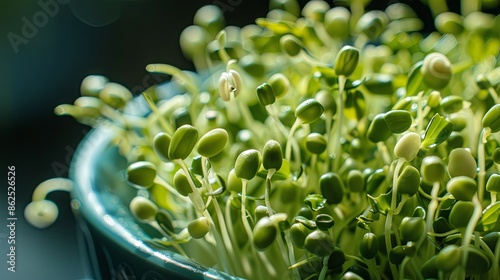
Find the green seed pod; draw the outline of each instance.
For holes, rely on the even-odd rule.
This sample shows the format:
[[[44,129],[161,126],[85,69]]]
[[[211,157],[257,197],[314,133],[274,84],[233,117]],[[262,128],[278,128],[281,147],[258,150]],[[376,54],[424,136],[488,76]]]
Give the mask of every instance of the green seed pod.
[[[328,266],[328,269],[333,270],[337,270],[342,269],[342,267],[346,261],[346,256],[342,249],[338,247],[335,247],[333,252],[330,254],[327,266]]]
[[[461,252],[460,247],[454,244],[451,244],[442,249],[437,255],[436,261],[436,265],[440,268],[439,269],[445,272],[450,272],[458,266],[460,265],[462,256],[461,257]]]
[[[462,131],[466,126],[469,120],[467,118],[464,114],[458,113],[454,113],[449,115],[448,120],[449,121],[453,124],[453,131]]]
[[[477,184],[475,180],[467,176],[459,176],[451,178],[448,182],[446,186],[447,191],[454,196],[456,200],[471,201],[476,192],[478,188]]]
[[[325,257],[329,255],[333,252],[335,247],[332,238],[328,234],[320,230],[316,230],[311,233],[307,235],[306,240],[305,238],[304,248],[309,252],[320,257]]]
[[[367,76],[363,84],[371,93],[383,95],[392,95],[394,92],[394,87],[393,82],[395,78],[394,76],[390,74],[376,73],[372,73]]]
[[[378,240],[375,234],[371,232],[367,232],[369,233],[365,233],[359,245],[359,250],[362,257],[368,259],[373,259],[377,254],[379,249],[379,245]]]
[[[330,115],[328,116],[332,117],[336,114],[337,110],[337,104],[335,99],[332,93],[326,90],[321,90],[315,95],[315,99],[323,106],[325,115]]]
[[[329,35],[333,38],[344,39],[348,37],[350,33],[350,20],[351,14],[349,10],[345,7],[337,6],[339,7],[334,7],[329,10],[325,13],[324,20],[324,25],[325,29]]]
[[[305,143],[306,149],[310,152],[314,154],[318,154],[318,155],[322,153],[326,150],[327,145],[327,141],[325,136],[321,134],[314,132],[312,133],[311,133],[306,136]]]
[[[431,278],[437,279],[438,275],[438,272],[440,268],[437,264],[436,259],[437,259],[437,255],[433,255],[421,266],[420,271],[421,272],[424,279],[433,279]]]
[[[500,104],[496,104],[487,111],[482,120],[482,124],[485,129],[487,127],[490,128],[492,133],[496,133],[496,132],[500,131]]]
[[[450,151],[459,148],[463,148],[464,144],[464,138],[461,134],[456,132],[452,132],[446,141],[447,142],[447,146]]]
[[[497,243],[500,239],[500,232],[496,231],[497,232],[491,232],[487,233],[483,236],[483,240],[490,249],[491,250],[494,252],[496,248],[497,244]]]
[[[492,174],[489,178],[486,185],[486,190],[489,192],[500,192],[500,175],[498,174]]]
[[[496,148],[492,153],[491,159],[492,157],[492,159],[496,164],[500,164],[500,148]]]
[[[215,38],[219,31],[223,29],[225,25],[225,21],[224,16],[222,10],[218,6],[214,5],[206,5],[197,10],[194,17],[193,22],[196,25],[200,26],[204,28],[209,32],[211,36]]]
[[[301,120],[303,124],[308,124],[313,122],[320,118],[324,111],[324,109],[322,105],[316,100],[311,98],[304,101],[298,105],[295,111],[295,116]]]
[[[305,218],[311,220],[313,219],[313,212],[310,207],[304,206],[302,207],[301,207],[297,215]]]
[[[269,140],[264,146],[262,154],[262,162],[264,169],[268,170],[271,169],[279,170],[281,168],[283,161],[283,155],[281,146],[277,141],[273,140]]]
[[[453,227],[458,228],[466,228],[471,218],[474,211],[474,203],[470,201],[457,201],[453,206],[449,215],[449,222]]]
[[[417,242],[422,235],[423,234],[425,234],[426,225],[424,219],[420,217],[405,217],[401,222],[400,226],[400,230],[401,238],[404,243],[411,241],[413,242]]]
[[[409,5],[402,3],[393,3],[388,6],[385,10],[386,13],[390,20],[395,20],[409,18],[413,18],[418,17],[418,16],[413,9]]]
[[[189,233],[192,238],[198,239],[202,238],[209,232],[210,228],[210,224],[209,220],[205,217],[200,217],[188,223],[187,228]]]
[[[398,187],[397,192],[402,195],[407,195],[412,196],[416,194],[420,185],[420,175],[417,169],[410,165],[406,165],[400,175],[398,176],[397,183]]]
[[[345,270],[345,273],[341,279],[346,280],[352,280],[357,279],[355,280],[361,279],[359,280],[371,279],[370,277],[370,273],[366,267],[358,264],[354,264],[349,267]],[[353,276],[355,278],[345,278],[348,274]]]
[[[256,89],[257,96],[261,105],[263,106],[267,106],[273,104],[276,100],[276,98],[272,87],[267,83],[264,83],[259,86]]]
[[[485,74],[478,74],[475,80],[477,85],[480,89],[485,90],[486,90],[493,86],[492,85]]]
[[[402,133],[409,129],[412,123],[412,118],[411,114],[407,111],[403,110],[392,110],[384,114],[384,119],[392,133]]]
[[[350,191],[354,193],[359,193],[364,191],[365,187],[365,179],[363,174],[360,170],[353,169],[348,172],[347,179],[347,186]]]
[[[325,14],[330,8],[329,4],[323,1],[314,0],[306,3],[302,10],[302,14],[304,17],[309,19],[315,22],[323,22]]]
[[[185,170],[179,169],[174,175],[173,182],[174,186],[179,193],[180,194],[184,196],[188,196],[189,194],[193,192],[193,191],[190,185],[189,180],[187,176],[184,171]]]
[[[437,90],[442,89],[447,86],[450,81],[452,76],[451,63],[448,58],[444,55],[440,53],[435,52],[429,54],[424,58],[422,67],[421,68],[421,73],[423,77],[424,83],[429,87]]]
[[[167,134],[163,132],[160,132],[154,137],[153,142],[153,147],[155,152],[161,160],[165,162],[169,162],[170,160],[169,156],[168,155],[168,150],[171,143],[172,138]]]
[[[288,91],[290,87],[290,82],[288,78],[283,74],[279,72],[272,75],[269,79],[267,83],[271,86],[272,90],[273,91],[276,98],[280,98],[284,96]]]
[[[360,17],[356,25],[356,29],[360,32],[365,34],[369,39],[375,39],[379,38],[381,34],[385,31],[389,20],[388,16],[384,12],[377,10],[373,10],[367,12]]]
[[[99,93],[99,98],[105,102],[109,106],[116,109],[122,109],[133,97],[132,93],[125,87],[121,85],[116,83],[108,82],[104,86]]]
[[[269,217],[269,212],[267,207],[263,205],[257,205],[254,211],[255,219],[257,221],[265,217]]]
[[[301,223],[295,223],[291,226],[290,231],[290,237],[292,242],[294,246],[301,249],[304,248],[305,240],[308,234],[309,234],[313,231],[310,230],[305,226]]]
[[[436,16],[435,21],[434,21],[436,29],[440,32],[444,34],[452,34],[456,36],[457,35],[463,32],[464,28],[463,22],[463,18],[461,15],[451,12],[443,12]]]
[[[181,33],[179,41],[181,50],[185,57],[191,60],[195,60],[194,58],[204,53],[207,45],[210,41],[210,35],[208,31],[204,28],[200,26],[196,25],[191,25],[184,29]]]
[[[315,218],[315,222],[318,229],[326,231],[332,227],[333,227],[335,222],[334,221],[333,217],[327,214],[318,214]]]
[[[297,17],[300,15],[300,9],[299,3],[295,0],[270,0],[269,3],[269,11],[276,9],[279,9],[288,12]]]
[[[334,70],[337,75],[342,75],[348,77],[353,73],[358,65],[359,59],[359,51],[357,48],[350,46],[344,46],[338,51],[334,64]]]
[[[177,129],[174,133],[170,144],[168,150],[168,154],[169,158],[173,160],[180,159],[186,159],[192,151],[196,144],[198,139],[198,130],[194,126],[190,125],[183,125]]]
[[[367,279],[369,278],[364,278],[353,272],[349,271],[348,271],[344,273],[340,279],[341,280],[362,280]]]
[[[30,202],[26,207],[24,211],[24,216],[27,222],[31,225],[37,228],[42,229],[46,228],[53,224],[56,220],[58,216],[59,211],[57,205],[53,202],[49,200],[39,200]]]
[[[328,204],[338,204],[342,201],[344,193],[344,187],[341,178],[337,173],[329,172],[322,175],[319,180],[320,189],[322,194],[324,198],[326,198]]]
[[[432,91],[429,95],[427,102],[427,106],[428,106],[431,108],[435,108],[439,106],[442,100],[441,95],[439,91]]]
[[[403,158],[407,161],[413,160],[417,155],[421,145],[421,138],[419,134],[415,132],[408,132],[402,136],[396,144],[394,148],[394,153],[397,158]]]
[[[485,252],[477,247],[471,246],[465,247],[460,247],[462,254],[468,253],[467,262],[465,268],[466,273],[473,275],[480,275],[485,273],[489,271],[492,265],[491,259],[487,256]]]
[[[441,109],[447,114],[455,113],[458,112],[463,109],[463,101],[462,97],[455,95],[450,95],[445,97],[441,100],[440,105]]]
[[[269,217],[264,217],[258,221],[255,226],[253,230],[253,239],[254,245],[257,249],[262,251],[268,248],[273,243],[276,238],[278,230],[276,225],[272,221]]]
[[[289,34],[286,34],[280,38],[280,44],[282,51],[291,57],[295,57],[296,56],[301,52],[303,48],[303,44],[302,43],[298,38],[293,35]]]
[[[127,175],[127,180],[135,187],[139,187],[148,188],[152,186],[156,177],[156,169],[155,165],[150,162],[146,161],[139,161],[133,163],[129,165],[126,171]]]
[[[237,175],[236,177],[235,169],[231,169],[228,175],[228,178],[226,184],[227,190],[233,193],[241,193],[242,189],[242,181]]]
[[[423,179],[425,182],[430,183],[439,182],[443,177],[444,179],[445,172],[446,172],[444,164],[441,158],[436,156],[427,156],[422,160],[421,167],[420,171]]]
[[[388,258],[391,263],[398,265],[400,265],[406,256],[405,248],[402,246],[396,246],[390,250]]]
[[[216,128],[211,130],[206,133],[199,139],[197,147],[197,152],[201,155],[208,158],[214,157],[223,151],[227,144],[229,136],[226,130],[222,128]]]
[[[250,149],[244,151],[238,155],[234,166],[235,174],[238,178],[249,180],[255,177],[260,167],[261,163],[261,155],[259,151],[254,149]]]
[[[158,211],[158,208],[155,203],[150,200],[149,199],[142,196],[135,196],[131,201],[129,207],[131,212],[135,218],[141,221],[149,221],[154,220],[156,215]]]
[[[477,173],[477,167],[476,162],[474,158],[470,152],[464,148],[457,148],[452,150],[449,156],[448,161],[448,170],[451,177],[463,176],[467,176],[471,178],[475,178]]]
[[[370,125],[367,132],[367,137],[371,142],[375,143],[387,140],[392,134],[392,133],[387,123],[384,118],[385,114],[381,113],[381,114],[376,115],[370,124]]]
[[[98,97],[99,93],[104,87],[109,80],[106,77],[98,75],[89,75],[82,80],[80,87],[80,91],[82,96],[89,96]]]

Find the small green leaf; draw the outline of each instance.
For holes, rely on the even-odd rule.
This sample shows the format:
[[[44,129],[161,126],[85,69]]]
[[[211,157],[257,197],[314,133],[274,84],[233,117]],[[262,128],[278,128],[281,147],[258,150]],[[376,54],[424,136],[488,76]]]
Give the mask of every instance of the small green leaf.
[[[384,119],[386,122],[392,133],[402,133],[409,129],[412,123],[412,117],[410,113],[408,111],[404,110],[392,110],[384,114]]]
[[[487,207],[483,212],[483,214],[480,220],[476,226],[476,230],[481,231],[488,231],[494,228],[498,221],[498,219],[500,215],[500,201],[499,201]]]
[[[280,20],[275,20],[267,18],[259,18],[256,20],[256,24],[260,26],[268,29],[277,34],[285,34],[290,33],[293,31],[294,27],[294,23],[290,21]]]
[[[423,141],[422,142],[422,147],[429,149],[434,147],[445,141],[450,135],[453,131],[453,124],[445,119],[440,115],[437,112],[432,118],[429,123],[426,129]]]
[[[384,194],[382,194],[376,197],[374,197],[368,194],[369,200],[372,207],[372,212],[375,213],[381,213],[385,215],[387,214],[391,207],[391,202],[392,190],[390,190],[390,191]]]
[[[421,68],[423,64],[422,60],[418,62],[410,69],[407,83],[406,88],[406,96],[413,96],[417,95],[419,91],[423,90],[423,76],[421,73]]]
[[[318,194],[310,194],[304,199],[304,203],[314,211],[317,211],[325,207],[326,200],[322,195]]]

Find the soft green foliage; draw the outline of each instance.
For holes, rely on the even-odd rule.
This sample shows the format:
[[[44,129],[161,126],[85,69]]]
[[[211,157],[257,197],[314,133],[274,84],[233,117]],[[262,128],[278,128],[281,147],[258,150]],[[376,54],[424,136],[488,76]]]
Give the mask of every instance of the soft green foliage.
[[[163,236],[154,245],[183,254],[204,265],[247,279],[456,279],[495,279],[500,273],[498,238],[500,209],[498,193],[500,189],[500,120],[500,42],[499,17],[480,11],[479,2],[499,5],[498,1],[462,1],[464,15],[451,12],[443,1],[426,0],[435,20],[435,32],[420,32],[424,24],[417,11],[403,3],[390,4],[385,10],[369,10],[368,1],[310,1],[302,10],[297,0],[272,0],[269,4],[270,12],[250,25],[239,28],[226,25],[223,11],[214,4],[197,11],[192,24],[181,33],[180,44],[183,53],[192,61],[196,71],[184,71],[167,64],[147,65],[148,72],[168,74],[182,93],[163,100],[161,83],[148,89],[134,100],[128,90],[102,76],[88,76],[81,83],[82,97],[73,104],[62,104],[54,110],[59,115],[70,115],[79,121],[100,128],[111,127],[114,138],[112,143],[127,162],[126,179],[138,194],[130,204],[130,210],[140,223],[147,221]],[[152,112],[137,116],[130,109],[144,98]],[[36,214],[31,205],[26,216]],[[44,218],[42,214],[39,225],[44,226]]]

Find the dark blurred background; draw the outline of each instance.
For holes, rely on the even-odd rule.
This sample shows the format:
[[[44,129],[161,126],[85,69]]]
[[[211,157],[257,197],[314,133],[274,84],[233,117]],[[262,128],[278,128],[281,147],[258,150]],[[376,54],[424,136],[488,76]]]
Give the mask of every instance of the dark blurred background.
[[[56,117],[52,110],[61,103],[72,103],[79,95],[80,81],[89,74],[101,74],[127,87],[136,93],[169,77],[151,76],[144,70],[148,63],[168,63],[183,69],[193,69],[192,65],[183,57],[178,42],[181,31],[191,24],[196,10],[203,5],[214,4],[222,6],[228,24],[240,26],[253,23],[256,18],[266,16],[269,1],[234,0],[196,1],[138,0],[34,0],[0,1],[0,126],[2,147],[0,180],[2,187],[0,194],[0,279],[92,279],[85,254],[79,249],[78,242],[79,233],[69,205],[70,197],[68,193],[53,193],[48,197],[58,203],[60,215],[56,223],[47,229],[41,230],[28,226],[23,217],[24,208],[29,202],[34,188],[44,180],[58,176],[67,177],[71,158],[80,141],[89,129],[68,117]],[[7,272],[7,205],[7,166],[16,166],[16,273]],[[423,8],[420,1],[403,1],[416,8],[423,17],[429,17],[429,11]],[[395,1],[378,1],[373,1],[372,8],[382,8]]]

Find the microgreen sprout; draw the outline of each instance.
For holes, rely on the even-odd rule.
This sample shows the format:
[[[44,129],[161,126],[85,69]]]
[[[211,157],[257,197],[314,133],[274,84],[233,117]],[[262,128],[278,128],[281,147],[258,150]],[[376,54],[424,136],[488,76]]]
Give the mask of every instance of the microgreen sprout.
[[[500,191],[500,57],[499,16],[481,11],[479,3],[499,6],[498,1],[461,1],[463,15],[452,12],[443,1],[425,1],[435,18],[435,32],[423,32],[419,13],[404,3],[392,3],[384,10],[368,10],[367,1],[310,1],[302,8],[296,0],[270,0],[268,14],[245,27],[226,26],[223,11],[215,5],[208,5],[197,12],[191,25],[180,35],[180,46],[185,56],[193,62],[194,73],[166,64],[146,65],[147,72],[167,74],[181,92],[166,98],[162,91],[165,84],[155,85],[136,97],[125,87],[99,75],[89,75],[81,82],[81,96],[72,104],[61,104],[54,109],[57,115],[74,117],[79,122],[109,131],[114,136],[110,143],[127,163],[125,169],[106,161],[106,166],[117,169],[125,184],[115,186],[133,194],[131,199],[120,198],[138,224],[159,232],[155,238],[143,237],[147,242],[233,276],[250,279],[498,279],[500,268],[500,203],[497,198]],[[24,212],[28,222],[40,228],[48,227],[58,216],[57,206],[45,198],[49,191],[78,188],[70,179],[55,178],[39,185]],[[149,112],[138,116],[132,113],[139,101],[147,105]]]

